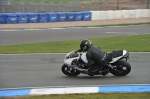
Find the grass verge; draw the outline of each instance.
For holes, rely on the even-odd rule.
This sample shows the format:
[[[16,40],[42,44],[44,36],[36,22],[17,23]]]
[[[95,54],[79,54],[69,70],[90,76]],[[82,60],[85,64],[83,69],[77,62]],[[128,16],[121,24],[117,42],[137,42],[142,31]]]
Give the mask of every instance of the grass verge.
[[[89,39],[93,42],[92,43],[102,48],[103,51],[108,52],[112,52],[110,51],[115,50],[124,49],[130,52],[150,52],[150,44],[149,37],[150,39],[150,34],[145,34],[147,35],[136,35],[113,37],[105,38],[101,38]],[[46,42],[41,43],[25,44],[16,45],[4,46],[0,46],[0,54],[12,54],[29,53],[64,53],[69,52],[71,51],[79,48],[79,43],[80,45],[81,40],[67,40],[65,41]]]
[[[133,23],[121,24],[110,24],[102,25],[98,25],[86,26],[73,26],[76,27],[99,27],[112,26],[124,26],[137,25],[150,25],[150,22],[142,22],[140,23]]]
[[[4,98],[1,99],[149,99],[150,95],[150,93],[97,93],[93,94],[76,94],[60,95],[49,95],[33,96],[18,97]]]

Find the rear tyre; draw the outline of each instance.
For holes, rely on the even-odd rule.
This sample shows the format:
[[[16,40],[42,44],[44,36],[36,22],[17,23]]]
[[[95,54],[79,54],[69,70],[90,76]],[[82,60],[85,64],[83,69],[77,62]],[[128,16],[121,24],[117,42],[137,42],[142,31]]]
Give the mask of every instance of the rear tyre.
[[[121,61],[117,61],[116,63],[110,64],[117,70],[121,72],[111,72],[113,75],[118,76],[124,76],[130,73],[131,69],[131,65],[127,62],[123,60],[119,60]]]
[[[68,66],[64,64],[61,69],[64,74],[68,76],[77,76],[81,73],[77,70],[73,70],[75,69],[70,70],[70,66],[69,68]]]

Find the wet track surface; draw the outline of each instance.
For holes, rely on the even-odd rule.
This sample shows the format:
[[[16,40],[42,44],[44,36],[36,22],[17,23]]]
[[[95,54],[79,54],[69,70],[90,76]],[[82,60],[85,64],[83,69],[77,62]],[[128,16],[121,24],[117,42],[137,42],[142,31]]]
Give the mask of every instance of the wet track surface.
[[[127,76],[121,77],[114,76],[110,74],[104,77],[103,76],[99,76],[89,77],[88,75],[84,75],[82,74],[76,77],[69,77],[64,75],[61,71],[61,67],[63,64],[63,59],[65,55],[66,54],[38,54],[16,55],[0,55],[0,89],[3,88],[8,88],[29,87],[54,86],[63,86],[84,85],[98,85],[119,84],[150,84],[150,76],[149,78],[150,72],[150,53],[130,53],[130,57],[129,62],[131,64],[132,68],[131,72]],[[0,31],[0,45],[9,45],[27,43],[41,42],[62,40],[77,39],[91,38],[108,37],[115,36],[128,35],[147,34],[150,30],[149,26],[131,26],[129,27],[115,27],[93,28],[95,29],[89,28],[72,29],[50,30],[39,30],[13,31]]]

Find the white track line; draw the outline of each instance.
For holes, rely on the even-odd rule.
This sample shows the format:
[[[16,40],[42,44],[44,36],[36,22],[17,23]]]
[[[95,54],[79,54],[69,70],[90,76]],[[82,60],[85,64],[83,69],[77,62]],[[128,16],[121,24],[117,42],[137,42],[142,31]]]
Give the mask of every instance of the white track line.
[[[104,32],[107,33],[111,33],[109,34],[113,33],[116,34],[114,33],[121,34],[135,34],[135,32]]]
[[[9,90],[22,89],[34,89],[47,88],[60,88],[73,87],[90,87],[103,86],[129,86],[133,85],[131,86],[145,85],[145,86],[148,85],[149,87],[150,84],[109,84],[107,85],[76,85],[62,86],[46,86],[32,87],[25,87],[11,88],[1,88],[0,90]]]

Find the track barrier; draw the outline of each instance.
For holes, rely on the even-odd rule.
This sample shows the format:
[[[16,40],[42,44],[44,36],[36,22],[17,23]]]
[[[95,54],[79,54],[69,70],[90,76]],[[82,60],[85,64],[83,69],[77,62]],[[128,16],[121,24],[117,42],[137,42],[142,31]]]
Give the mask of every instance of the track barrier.
[[[91,11],[73,12],[49,12],[37,13],[33,12],[23,13],[19,12],[11,13],[0,13],[0,24],[11,24],[28,23],[41,23],[56,22],[60,22],[77,21],[84,21],[97,20],[101,20],[118,19],[136,18],[150,18],[150,9],[138,9],[134,10],[117,10],[99,11]]]
[[[36,13],[32,12],[28,13],[23,13],[17,12],[19,13],[15,12],[17,13],[0,13],[0,24],[12,24],[27,23],[40,23],[55,22],[59,22],[74,21],[90,21],[91,19],[91,12],[89,11],[85,11],[81,12],[50,12]]]

